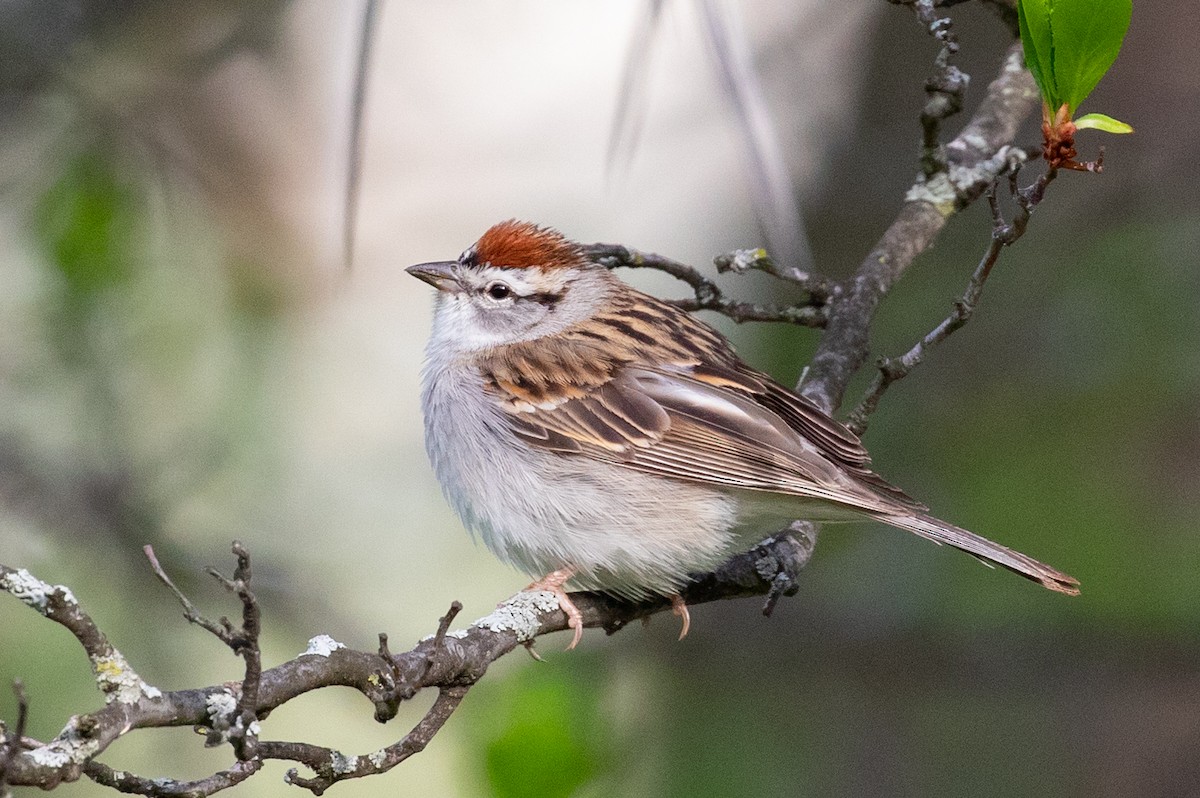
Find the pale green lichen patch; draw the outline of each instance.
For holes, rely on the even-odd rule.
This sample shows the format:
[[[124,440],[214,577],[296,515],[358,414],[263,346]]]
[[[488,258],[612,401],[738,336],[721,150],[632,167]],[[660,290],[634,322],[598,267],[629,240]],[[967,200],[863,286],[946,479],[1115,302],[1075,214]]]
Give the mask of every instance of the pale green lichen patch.
[[[765,260],[769,256],[764,248],[754,248],[752,249],[742,249],[736,250],[731,253],[732,256],[729,261],[728,268],[737,273],[742,273],[751,270],[759,263]]]
[[[86,738],[79,733],[77,717],[72,717],[66,726],[54,740],[47,744],[31,750],[27,753],[36,764],[51,768],[60,768],[73,764],[77,765],[82,764],[99,751],[99,744],[97,740]]]
[[[367,759],[376,770],[382,769],[386,762],[387,758],[387,752],[384,748],[367,755]]]
[[[219,735],[219,739],[210,736],[209,742],[205,744],[210,747],[229,740],[229,734],[233,721],[233,717],[237,709],[237,700],[230,690],[223,690],[206,696],[206,714],[209,718],[208,727],[211,731]]]
[[[99,687],[106,695],[106,702],[111,703],[115,701],[124,704],[135,704],[143,698],[159,698],[163,695],[159,689],[148,684],[133,670],[120,652],[114,649],[109,656],[91,657],[92,667]]]
[[[462,639],[466,637],[469,631],[468,629],[450,630],[443,636],[447,638]],[[436,635],[431,634],[421,638],[420,642],[426,642],[434,639]]]
[[[921,179],[911,187],[905,196],[906,202],[915,202],[922,201],[931,204],[944,217],[951,215],[955,209],[958,196],[955,185],[947,174],[942,171],[927,179]]]
[[[217,728],[228,728],[233,714],[237,707],[237,701],[231,692],[224,690],[210,695],[206,699],[206,713],[210,719],[213,726]]]
[[[306,649],[300,656],[312,655],[326,657],[330,656],[333,652],[339,649],[346,648],[345,645],[337,641],[330,636],[325,634],[321,634],[314,637],[309,640]]]
[[[348,756],[337,751],[331,752],[331,768],[335,774],[343,775],[356,771],[358,767],[358,756]]]
[[[476,621],[472,626],[499,632],[506,631],[515,631],[518,642],[524,642],[535,637],[540,627],[540,615],[560,608],[555,593],[547,591],[526,591],[517,594],[488,615]]]
[[[77,601],[70,589],[63,585],[51,585],[35,577],[24,568],[0,575],[0,589],[4,590],[43,615],[47,615],[50,597],[57,594],[65,604],[75,605]]]

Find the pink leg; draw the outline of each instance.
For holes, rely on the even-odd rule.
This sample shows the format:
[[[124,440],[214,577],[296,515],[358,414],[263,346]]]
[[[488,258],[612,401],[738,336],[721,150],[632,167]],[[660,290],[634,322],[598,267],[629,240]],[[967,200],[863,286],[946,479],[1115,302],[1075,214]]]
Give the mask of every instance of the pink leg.
[[[682,628],[678,639],[681,640],[687,636],[690,628],[690,614],[688,608],[681,595],[676,594],[671,597],[674,614],[682,618]]]
[[[573,568],[565,568],[554,571],[526,587],[525,591],[544,591],[554,593],[560,608],[567,617],[569,627],[574,630],[574,635],[566,650],[573,650],[581,639],[583,632],[583,621],[581,613],[563,589],[563,585],[573,577],[575,572]]]

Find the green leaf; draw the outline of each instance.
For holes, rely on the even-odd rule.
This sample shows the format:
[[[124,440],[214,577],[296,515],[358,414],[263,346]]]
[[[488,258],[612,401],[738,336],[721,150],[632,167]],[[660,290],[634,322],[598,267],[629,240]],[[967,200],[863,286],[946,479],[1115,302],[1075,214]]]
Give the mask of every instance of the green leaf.
[[[1103,114],[1095,113],[1090,113],[1073,120],[1077,129],[1095,129],[1114,134],[1125,134],[1134,132],[1133,127],[1125,123]]]
[[[1133,0],[1054,0],[1050,6],[1050,24],[1053,48],[1051,54],[1055,84],[1062,102],[1066,103],[1073,113],[1091,92],[1116,59],[1131,18]]]
[[[1052,58],[1053,46],[1050,21],[1051,17],[1051,8],[1048,0],[1020,0],[1018,7],[1020,34],[1023,46],[1026,64],[1049,107],[1053,109],[1058,108],[1061,104],[1055,84]]]
[[[1131,18],[1133,0],[1020,0],[1018,7],[1019,26],[1026,63],[1052,112],[1065,103],[1072,114],[1091,92],[1116,59]]]

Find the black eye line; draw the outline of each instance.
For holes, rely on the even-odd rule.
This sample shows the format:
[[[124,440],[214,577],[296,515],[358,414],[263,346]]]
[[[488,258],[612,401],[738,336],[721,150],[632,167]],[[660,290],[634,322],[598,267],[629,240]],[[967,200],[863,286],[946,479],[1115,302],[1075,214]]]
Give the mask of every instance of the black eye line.
[[[542,292],[537,292],[520,298],[534,301],[547,307],[548,309],[553,310],[556,306],[565,296],[565,291],[560,293]]]

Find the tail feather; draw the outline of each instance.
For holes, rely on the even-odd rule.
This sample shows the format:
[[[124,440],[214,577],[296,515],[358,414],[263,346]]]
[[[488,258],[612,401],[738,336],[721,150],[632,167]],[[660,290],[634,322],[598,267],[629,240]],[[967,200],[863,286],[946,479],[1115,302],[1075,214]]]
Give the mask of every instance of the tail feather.
[[[878,520],[893,526],[907,530],[940,544],[947,544],[973,555],[988,564],[998,565],[1038,583],[1051,590],[1070,595],[1079,595],[1079,581],[1054,568],[976,534],[927,515],[922,514],[909,516],[891,515],[877,515]]]

